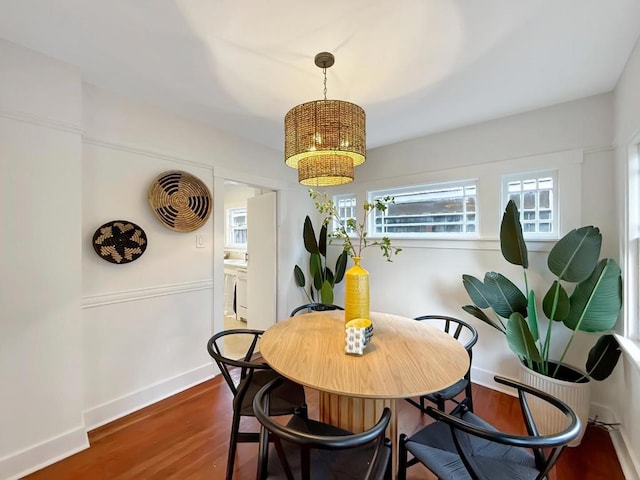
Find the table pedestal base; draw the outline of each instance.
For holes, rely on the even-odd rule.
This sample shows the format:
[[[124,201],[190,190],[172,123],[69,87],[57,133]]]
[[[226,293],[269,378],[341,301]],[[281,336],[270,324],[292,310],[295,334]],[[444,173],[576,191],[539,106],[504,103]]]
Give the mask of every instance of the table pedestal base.
[[[397,478],[398,460],[397,456],[398,446],[397,416],[396,399],[376,399],[345,396],[319,391],[319,409],[320,421],[357,433],[361,432],[373,426],[379,419],[385,407],[389,407],[391,411],[391,417],[387,431],[387,436],[392,442],[392,478]]]

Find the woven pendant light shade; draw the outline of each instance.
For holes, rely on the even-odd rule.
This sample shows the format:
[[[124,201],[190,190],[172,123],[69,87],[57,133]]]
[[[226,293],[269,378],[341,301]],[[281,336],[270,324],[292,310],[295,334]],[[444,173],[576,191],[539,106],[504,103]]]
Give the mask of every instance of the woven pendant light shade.
[[[365,111],[357,105],[349,102],[338,100],[317,100],[299,105],[291,109],[285,116],[285,163],[294,168],[298,168],[298,162],[303,158],[308,158],[330,154],[338,154],[351,158],[355,167],[365,162],[366,147],[365,128]]]
[[[354,175],[354,167],[364,163],[366,154],[365,113],[360,106],[346,101],[326,99],[326,69],[334,64],[334,56],[328,52],[321,52],[315,56],[315,65],[323,69],[325,82],[324,99],[304,103],[296,106],[287,113],[284,120],[285,154],[285,162],[288,166],[299,169],[299,182],[304,185],[319,186],[339,185],[353,181]]]
[[[324,186],[341,185],[353,181],[354,177],[354,171],[353,160],[347,156],[336,154],[327,154],[327,155],[304,158],[298,162],[298,180],[302,185],[319,187]]]

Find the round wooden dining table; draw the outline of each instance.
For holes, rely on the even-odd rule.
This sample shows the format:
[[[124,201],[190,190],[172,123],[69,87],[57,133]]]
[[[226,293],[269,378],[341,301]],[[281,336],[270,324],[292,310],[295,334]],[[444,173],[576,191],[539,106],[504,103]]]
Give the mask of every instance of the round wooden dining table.
[[[296,382],[319,391],[319,404],[320,420],[355,432],[363,431],[376,423],[385,407],[390,407],[392,414],[388,435],[393,443],[393,465],[394,479],[397,471],[397,453],[398,441],[396,400],[435,392],[451,385],[463,377],[469,367],[469,357],[463,345],[442,330],[410,318],[384,313],[371,312],[370,317],[374,327],[373,335],[362,356],[345,354],[344,311],[335,310],[298,315],[278,322],[264,333],[259,344],[261,355],[275,371]]]

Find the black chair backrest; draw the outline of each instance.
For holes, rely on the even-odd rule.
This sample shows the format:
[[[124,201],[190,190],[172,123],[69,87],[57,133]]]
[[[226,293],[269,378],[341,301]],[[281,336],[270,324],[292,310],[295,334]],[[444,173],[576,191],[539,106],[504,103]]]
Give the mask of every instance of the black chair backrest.
[[[477,330],[473,326],[462,320],[453,317],[441,315],[422,315],[424,316],[415,317],[415,320],[421,321],[425,320],[442,323],[442,327],[444,332],[450,335],[457,340],[460,340],[460,336],[464,333],[463,339],[465,340],[464,346],[471,356],[472,347],[476,344],[478,337]]]
[[[459,454],[467,469],[471,472],[479,472],[472,455],[467,447],[469,439],[463,434],[468,434],[502,444],[517,447],[529,448],[533,450],[537,469],[541,473],[535,478],[544,479],[548,473],[557,461],[564,447],[572,441],[579,435],[581,426],[580,421],[569,406],[552,395],[529,386],[501,377],[497,376],[493,379],[498,383],[517,389],[521,408],[528,435],[517,435],[483,428],[475,424],[470,424],[456,417],[432,408],[427,408],[428,414],[437,420],[445,422],[450,426],[454,442]],[[562,431],[547,435],[539,435],[527,401],[527,394],[536,397],[558,409],[567,419],[568,426]],[[478,479],[481,474],[477,473]]]
[[[265,370],[270,368],[266,363],[251,361],[260,337],[264,332],[262,330],[242,329],[223,330],[212,336],[207,343],[207,350],[216,363],[234,396],[238,395],[238,385],[242,379],[252,374],[254,370]],[[242,359],[238,360],[225,357],[222,352],[222,342],[224,338],[231,335],[239,335],[253,337],[245,355]],[[236,382],[231,374],[232,368],[240,368],[240,377]]]
[[[353,449],[375,443],[375,448],[364,479],[374,479],[381,478],[388,470],[387,459],[383,451],[385,447],[385,431],[391,419],[391,412],[389,408],[384,408],[382,415],[376,424],[366,431],[359,433],[339,435],[323,435],[295,430],[272,419],[269,414],[269,392],[283,380],[279,378],[266,384],[255,395],[253,405],[255,415],[258,420],[270,433],[270,437],[273,441],[283,468],[288,478],[296,478],[309,479],[311,474],[311,450],[315,449],[328,450],[340,450]],[[300,472],[293,472],[284,452],[282,441],[294,444],[299,448],[300,456]]]
[[[294,316],[298,313],[302,311],[305,313],[310,313],[314,311],[344,310],[344,308],[340,306],[332,304],[314,303],[310,303],[302,305],[297,307],[291,312],[290,317]]]

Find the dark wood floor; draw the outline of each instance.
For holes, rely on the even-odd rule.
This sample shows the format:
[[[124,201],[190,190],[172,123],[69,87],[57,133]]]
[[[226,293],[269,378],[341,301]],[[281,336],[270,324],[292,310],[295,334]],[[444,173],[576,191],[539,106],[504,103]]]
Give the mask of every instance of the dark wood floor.
[[[30,480],[82,480],[199,479],[215,480],[224,478],[230,421],[231,394],[219,375],[214,379],[90,432],[90,448],[26,477]],[[596,427],[589,427],[580,447],[565,449],[551,480],[625,480],[614,451],[608,433]],[[501,429],[524,432],[520,419],[519,407],[516,399],[480,386],[474,386],[475,411]],[[239,444],[235,479],[255,479],[256,446],[252,444]],[[407,402],[402,402],[399,414],[399,431],[410,433],[429,420]],[[409,469],[409,479],[435,479],[432,475],[419,464]],[[311,416],[317,411],[317,395],[310,391],[308,397]]]

